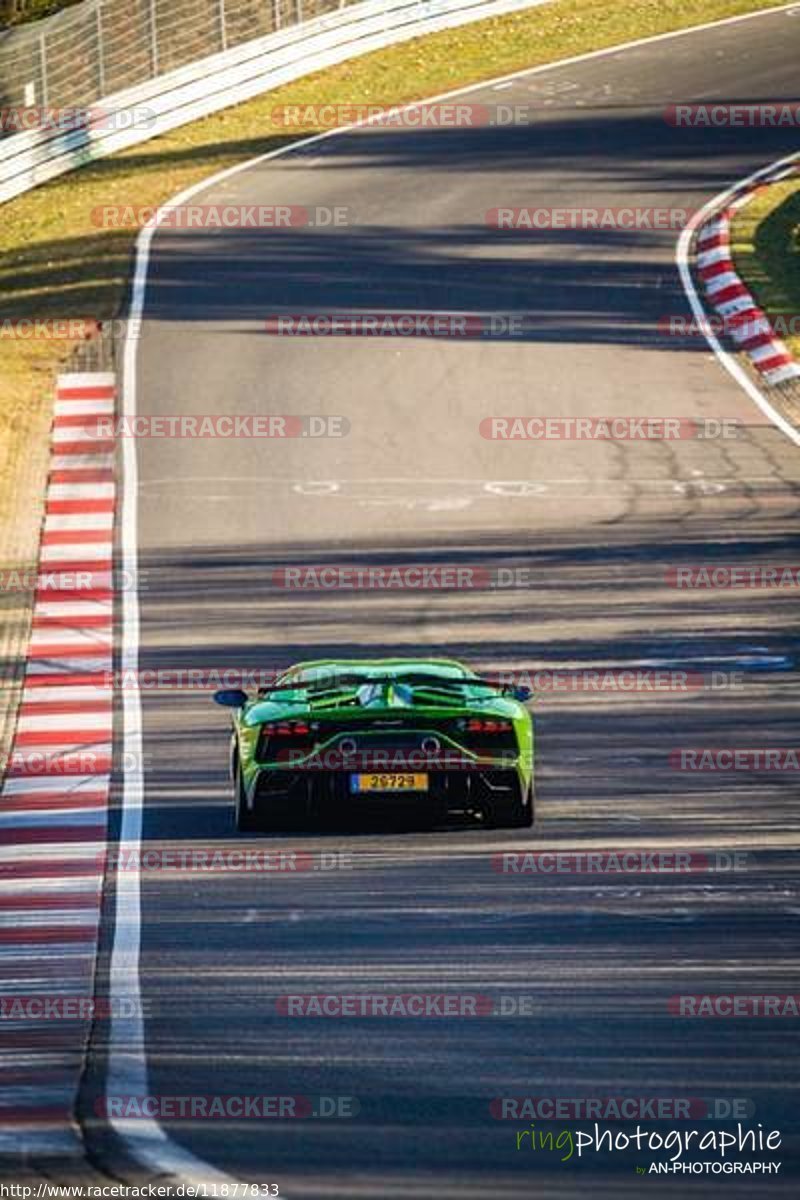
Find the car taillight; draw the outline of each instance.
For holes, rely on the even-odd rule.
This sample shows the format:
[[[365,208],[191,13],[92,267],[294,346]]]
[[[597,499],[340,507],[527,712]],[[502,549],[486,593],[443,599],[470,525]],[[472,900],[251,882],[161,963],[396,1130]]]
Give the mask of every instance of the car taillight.
[[[516,751],[516,738],[512,721],[499,718],[464,718],[458,722],[459,736],[464,747],[474,753],[481,755],[495,755],[501,751]]]
[[[264,723],[261,727],[258,750],[258,758],[263,761],[269,760],[274,761],[289,757],[298,756],[302,757],[312,752],[317,739],[318,724],[300,720],[289,720]]]
[[[478,733],[495,734],[506,733],[512,730],[513,727],[510,721],[495,719],[486,719],[470,718],[463,723],[463,727],[470,733]]]
[[[300,721],[286,721],[288,722],[267,723],[262,725],[262,733],[270,736],[274,735],[283,736],[306,736],[310,733],[312,728],[308,723]]]

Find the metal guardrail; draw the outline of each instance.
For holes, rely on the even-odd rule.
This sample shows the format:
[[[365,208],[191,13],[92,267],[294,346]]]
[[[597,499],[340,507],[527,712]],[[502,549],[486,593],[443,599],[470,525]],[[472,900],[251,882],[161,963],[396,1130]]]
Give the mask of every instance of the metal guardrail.
[[[102,97],[284,28],[342,8],[353,0],[86,0],[81,4],[33,24],[16,28],[0,39],[0,105],[13,107],[25,104],[64,107],[86,107],[99,101]]]
[[[0,39],[0,107],[6,115],[15,110],[75,110],[85,119],[62,128],[51,122],[0,138],[0,203],[72,169],[269,90],[314,71],[415,36],[550,2],[541,0],[305,0],[90,0],[84,4]],[[52,55],[57,31],[61,50],[56,61]],[[21,50],[21,38],[32,39],[27,51]],[[3,56],[12,51],[13,71]],[[101,24],[115,12],[114,23]],[[94,19],[94,32],[86,23]]]

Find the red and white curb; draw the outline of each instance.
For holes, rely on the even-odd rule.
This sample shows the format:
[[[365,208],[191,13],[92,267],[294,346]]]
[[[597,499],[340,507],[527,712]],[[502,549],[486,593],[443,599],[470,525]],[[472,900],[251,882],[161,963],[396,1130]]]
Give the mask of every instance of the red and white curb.
[[[696,271],[702,283],[707,303],[721,316],[738,350],[744,352],[765,382],[771,387],[800,377],[800,366],[781,339],[776,334],[769,320],[737,273],[732,259],[730,247],[730,223],[737,212],[770,184],[794,174],[799,168],[794,164],[783,166],[746,183],[734,191],[727,204],[714,218],[700,227],[696,235]]]
[[[69,1153],[79,1149],[72,1114],[88,1038],[103,877],[112,748],[113,533],[116,493],[113,443],[98,440],[97,421],[115,412],[115,376],[110,373],[62,374],[57,381],[50,464],[31,631],[18,721],[0,799],[0,1152]],[[80,1017],[60,1002],[47,1011],[41,1001],[85,1000]]]

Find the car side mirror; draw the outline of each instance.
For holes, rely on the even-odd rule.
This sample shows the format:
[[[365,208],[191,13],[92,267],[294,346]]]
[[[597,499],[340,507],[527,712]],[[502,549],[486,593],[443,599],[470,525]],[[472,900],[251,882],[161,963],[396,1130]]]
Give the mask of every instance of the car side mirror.
[[[238,709],[244,706],[248,701],[247,693],[240,689],[225,689],[216,691],[213,695],[213,700],[219,705]]]
[[[526,686],[517,686],[513,688],[512,696],[516,701],[523,703],[531,699],[533,693],[531,689]]]

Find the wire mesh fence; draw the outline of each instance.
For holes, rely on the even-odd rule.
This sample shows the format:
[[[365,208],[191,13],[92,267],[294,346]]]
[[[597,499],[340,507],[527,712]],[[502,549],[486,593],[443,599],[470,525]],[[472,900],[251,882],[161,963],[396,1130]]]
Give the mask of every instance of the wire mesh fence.
[[[8,136],[34,124],[42,111],[84,109],[98,105],[104,97],[242,43],[343,8],[357,0],[86,0],[51,17],[0,35],[0,111],[15,114],[15,119],[0,120],[0,136]]]

